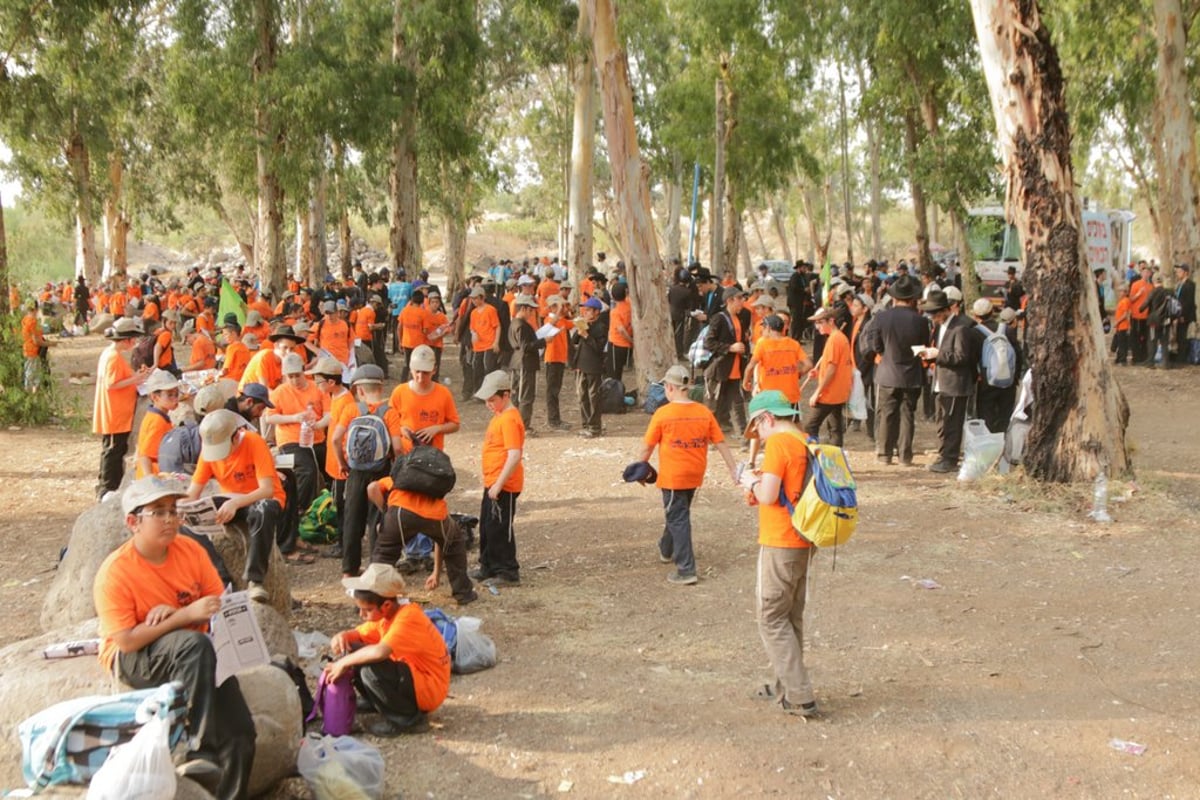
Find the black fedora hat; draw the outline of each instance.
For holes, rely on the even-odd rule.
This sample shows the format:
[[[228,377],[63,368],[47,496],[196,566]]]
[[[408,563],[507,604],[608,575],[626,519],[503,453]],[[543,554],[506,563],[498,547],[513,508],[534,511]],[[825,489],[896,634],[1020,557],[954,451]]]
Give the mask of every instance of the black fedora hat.
[[[914,278],[908,274],[904,274],[895,279],[889,287],[887,291],[894,299],[905,301],[916,299],[920,293],[920,289],[919,282]]]

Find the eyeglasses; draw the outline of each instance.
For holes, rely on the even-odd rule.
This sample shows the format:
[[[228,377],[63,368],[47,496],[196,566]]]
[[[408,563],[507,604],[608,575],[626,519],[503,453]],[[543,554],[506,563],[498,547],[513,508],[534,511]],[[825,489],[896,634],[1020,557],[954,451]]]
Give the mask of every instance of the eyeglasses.
[[[182,513],[176,508],[158,508],[156,509],[145,509],[138,513],[140,517],[147,518],[152,518],[160,521],[164,521],[174,519],[179,519]]]

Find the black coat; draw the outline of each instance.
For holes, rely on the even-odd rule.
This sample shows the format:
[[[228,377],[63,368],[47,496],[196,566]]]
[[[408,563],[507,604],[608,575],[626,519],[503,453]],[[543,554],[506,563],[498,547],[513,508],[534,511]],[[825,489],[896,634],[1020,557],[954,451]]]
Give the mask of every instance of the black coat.
[[[1189,324],[1197,321],[1196,294],[1195,296],[1196,289],[1195,282],[1190,278],[1180,283],[1176,290],[1178,298],[1182,307],[1182,319],[1184,323]]]
[[[862,346],[865,350],[883,356],[875,369],[874,379],[876,384],[890,388],[921,388],[923,381],[923,368],[920,359],[913,355],[912,346],[927,346],[931,337],[931,325],[928,319],[909,306],[893,306],[875,314],[865,333],[860,333],[860,337],[867,340]]]
[[[582,335],[576,330],[572,329],[570,335],[571,348],[569,358],[569,366],[586,374],[598,374],[604,372],[605,362],[605,354],[607,347],[607,327],[602,321],[598,320],[588,325],[587,335]]]
[[[512,352],[509,363],[510,369],[526,372],[535,372],[540,368],[541,358],[539,347],[543,346],[542,341],[537,338],[535,329],[523,319],[515,319],[510,322],[509,335],[509,342]]]
[[[951,318],[938,348],[939,353],[935,362],[935,380],[939,393],[951,397],[965,397],[971,394],[977,381],[984,337],[975,327],[975,322],[960,314]]]
[[[747,321],[748,314],[739,314],[739,322],[741,326],[741,337],[736,337],[730,314],[726,311],[722,311],[709,319],[709,327],[705,339],[704,347],[713,355],[705,370],[708,380],[726,380],[732,370],[735,359],[740,359],[743,369],[748,360],[750,326]],[[730,352],[730,347],[740,341],[745,345],[745,351],[741,354]]]

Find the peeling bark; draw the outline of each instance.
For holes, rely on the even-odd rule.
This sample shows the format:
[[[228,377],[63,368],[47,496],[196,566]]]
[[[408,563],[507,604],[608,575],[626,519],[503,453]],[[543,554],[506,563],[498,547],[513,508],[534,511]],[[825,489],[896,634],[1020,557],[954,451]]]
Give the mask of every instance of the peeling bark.
[[[389,245],[392,271],[402,268],[412,271],[419,270],[423,260],[420,239],[420,226],[418,188],[418,168],[416,148],[416,105],[414,91],[404,82],[413,80],[417,69],[415,55],[407,45],[405,38],[406,13],[410,13],[412,3],[405,0],[395,0],[393,14],[392,64],[402,75],[398,75],[394,89],[397,95],[405,99],[405,109],[392,124],[392,142],[389,178],[390,220],[389,231]]]
[[[286,267],[282,233],[283,213],[283,195],[276,169],[276,159],[282,147],[282,135],[277,129],[270,99],[261,95],[255,102],[254,115],[256,139],[257,222],[255,227],[254,264],[261,284],[274,297],[281,296],[285,285]],[[255,85],[261,88],[275,69],[278,55],[278,27],[277,10],[271,0],[256,0],[254,8],[257,44],[252,67],[252,77]]]
[[[127,246],[130,223],[123,210],[122,197],[123,191],[124,165],[118,154],[114,152],[109,159],[109,189],[104,208],[104,239],[105,245],[103,275],[106,279],[113,276],[124,277],[128,270],[128,250]]]
[[[88,150],[81,134],[75,131],[66,143],[65,154],[74,189],[75,243],[75,276],[83,275],[91,286],[98,286],[100,281],[100,266],[95,247],[95,227],[91,195],[90,159]]]
[[[1197,176],[1196,135],[1194,113],[1187,71],[1187,23],[1179,0],[1154,0],[1155,33],[1158,47],[1155,122],[1158,129],[1154,149],[1159,162],[1157,168],[1160,185],[1161,210],[1167,224],[1161,231],[1159,256],[1164,264],[1186,263],[1196,265],[1200,256],[1200,224],[1197,219],[1200,200],[1200,180]]]
[[[594,146],[595,101],[594,96],[595,68],[589,46],[579,53],[574,69],[574,112],[568,188],[569,197],[568,230],[568,261],[573,281],[577,285],[592,262],[594,245],[593,228],[594,209],[593,204]],[[591,18],[586,4],[581,4],[577,32],[580,39],[586,42],[591,32]]]

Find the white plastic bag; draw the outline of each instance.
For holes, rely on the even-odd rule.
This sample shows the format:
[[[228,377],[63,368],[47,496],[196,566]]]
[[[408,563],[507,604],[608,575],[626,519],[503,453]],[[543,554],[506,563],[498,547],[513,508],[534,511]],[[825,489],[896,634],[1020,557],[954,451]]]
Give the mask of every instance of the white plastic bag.
[[[457,630],[457,642],[455,650],[453,670],[461,675],[483,670],[495,666],[497,658],[495,643],[491,638],[480,632],[481,619],[472,617],[461,617],[456,620]]]
[[[974,419],[966,422],[964,430],[964,458],[958,476],[958,481],[971,481],[980,479],[997,463],[1004,449],[1004,434],[991,434],[982,420]]]
[[[867,419],[868,415],[867,402],[865,389],[860,372],[856,369],[853,369],[852,389],[848,404],[850,419],[862,421]]]
[[[143,725],[129,742],[113,749],[105,762],[92,778],[86,796],[87,800],[171,800],[175,797],[177,782],[169,745],[170,724],[164,719],[156,715]]]
[[[380,800],[384,787],[384,760],[379,750],[350,736],[333,737],[310,734],[302,741],[297,761],[297,770],[312,788],[318,800]]]

